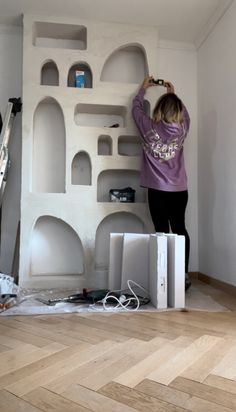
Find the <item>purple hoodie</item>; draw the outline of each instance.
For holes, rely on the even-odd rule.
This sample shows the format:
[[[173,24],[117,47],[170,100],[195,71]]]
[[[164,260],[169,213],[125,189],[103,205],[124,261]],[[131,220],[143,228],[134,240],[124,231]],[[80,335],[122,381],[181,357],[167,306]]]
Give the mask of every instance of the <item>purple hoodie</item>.
[[[184,162],[183,147],[184,141],[189,130],[190,120],[187,110],[183,104],[183,124],[171,123],[167,123],[163,120],[156,122],[149,117],[144,111],[144,99],[145,89],[141,88],[133,101],[132,115],[141,135],[143,148],[142,153],[142,157],[141,178],[140,182],[141,186],[166,191],[172,191],[174,192],[187,190],[187,179]]]

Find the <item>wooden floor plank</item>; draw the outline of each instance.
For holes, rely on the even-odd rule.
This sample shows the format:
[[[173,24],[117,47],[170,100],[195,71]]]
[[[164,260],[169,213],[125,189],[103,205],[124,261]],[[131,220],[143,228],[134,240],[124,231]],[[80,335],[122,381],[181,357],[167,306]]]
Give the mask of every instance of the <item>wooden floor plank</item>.
[[[224,339],[222,338],[209,350],[199,359],[195,362],[180,375],[183,377],[200,382],[203,382],[206,378],[212,371],[235,344],[235,341],[231,339]]]
[[[74,338],[81,341],[90,343],[95,344],[108,339],[113,340],[119,342],[127,340],[125,337],[122,337],[118,334],[113,334],[97,328],[92,328],[84,324],[79,323],[78,320],[74,320],[67,317],[63,318],[63,316],[53,316],[54,323],[48,323],[48,319],[44,316],[45,317],[38,317],[33,323],[34,327],[36,325],[45,330],[48,330],[50,325],[50,331],[57,334],[58,330],[63,336],[65,335],[68,337]]]
[[[16,349],[26,344],[26,342],[19,339],[13,338],[9,336],[5,335],[5,330],[3,330],[1,334],[1,345],[3,345],[9,349]],[[36,345],[34,344],[34,346],[41,347],[47,346],[48,344],[52,343],[52,341],[46,340],[44,340],[42,345],[39,346],[38,344]],[[27,343],[31,343],[29,342],[27,341]],[[0,329],[1,331],[1,327]],[[33,342],[35,343],[37,342]]]
[[[153,412],[186,412],[186,409],[182,408],[160,400],[128,387],[121,385],[117,383],[111,382],[99,390],[99,394],[100,393],[112,399],[134,408],[142,412],[146,412],[149,410]]]
[[[178,377],[169,385],[174,388],[192,395],[214,403],[233,410],[236,411],[236,395],[217,388],[214,388],[204,384],[193,381],[181,377]]]
[[[27,365],[64,349],[64,346],[55,342],[43,348],[39,348],[31,345],[26,345],[10,351],[0,354],[0,377],[4,376],[7,373],[14,371]]]
[[[103,317],[101,318],[100,314],[95,313],[93,316],[90,316],[90,320],[93,320],[103,322],[114,325],[118,328],[122,327],[135,332],[142,330],[142,335],[147,335],[148,339],[149,338],[157,336],[157,328],[154,327],[154,323],[152,324],[147,324],[144,317],[138,317],[136,313],[114,313],[108,318]],[[168,330],[169,334],[171,332],[173,336],[173,331]]]
[[[220,336],[219,332],[214,331],[209,329],[209,324],[206,329],[205,324],[197,325],[193,325],[189,322],[187,322],[189,314],[189,312],[178,312],[180,311],[174,312],[177,316],[176,317],[172,315],[171,318],[166,319],[166,316],[162,316],[160,312],[158,313],[140,313],[136,315],[143,319],[143,323],[144,322],[151,327],[155,328],[160,331],[165,332],[171,331],[179,336],[179,331],[186,336],[191,336],[197,338],[205,334],[208,334],[214,336]],[[225,336],[223,332],[221,336]],[[179,322],[181,318],[181,323]],[[162,312],[163,315],[165,314]]]
[[[26,401],[17,397],[14,395],[4,390],[0,390],[0,407],[2,412],[39,412],[42,410],[36,407],[35,407]]]
[[[236,395],[236,381],[234,380],[232,380],[226,379],[216,375],[211,374],[204,380],[204,384],[220,389],[224,390],[224,391],[232,393]]]
[[[43,388],[39,388],[31,392],[24,396],[23,398],[31,404],[38,408],[42,411],[47,411],[53,412],[51,411],[62,412],[87,412],[92,411],[78,404],[59,395],[53,393]]]
[[[21,336],[21,340],[26,335],[26,339],[30,340],[33,344],[39,342],[43,337],[43,341],[47,340],[46,344],[54,342],[58,342],[65,345],[69,345],[73,346],[79,343],[79,339],[71,337],[58,331],[53,331],[49,328],[45,329],[37,326],[37,318],[31,317],[26,316],[24,322],[13,319],[8,319],[4,319],[4,323],[6,323],[6,320],[8,321],[7,325],[13,329],[15,334],[10,336]],[[0,317],[0,334],[1,332],[1,323],[3,318]],[[45,343],[42,345],[45,346]]]
[[[0,323],[0,335],[5,337],[6,338],[11,338],[26,344],[31,344],[38,347],[42,347],[47,345],[51,343],[57,339],[50,339],[42,337],[39,332],[35,335],[27,331],[27,332],[20,328],[20,324],[19,323],[17,329],[14,324],[11,328],[10,324],[10,320],[9,319],[9,323],[3,325]],[[1,316],[0,318],[0,322],[1,322]]]
[[[114,381],[123,385],[133,388],[147,376],[154,371],[155,371],[168,361],[170,357],[174,357],[179,351],[180,346],[179,344],[181,341],[182,347],[190,345],[189,338],[181,336],[174,341],[164,345],[158,350],[153,353],[132,367],[127,371],[115,378]]]
[[[112,363],[118,360],[118,363],[126,353],[129,353],[133,345],[138,346],[141,342],[135,342],[132,338],[127,346],[127,342],[118,344],[113,341],[113,345],[110,341],[107,346],[101,344],[96,346],[95,355],[89,360],[80,364],[70,372],[62,376],[51,381],[45,387],[60,394],[67,389],[70,385],[74,383],[78,383],[82,382],[87,379],[92,381],[92,377],[107,368],[111,368]]]
[[[220,338],[215,337],[206,335],[203,336],[191,343],[187,348],[183,350],[166,360],[166,362],[159,367],[154,371],[146,377],[157,382],[162,383],[167,385],[191,365],[205,353],[209,350],[218,342]]]
[[[41,371],[50,366],[56,364],[61,360],[69,358],[80,350],[80,346],[79,345],[75,347],[69,347],[59,352],[46,356],[39,360],[31,363],[12,372],[8,371],[4,376],[0,377],[0,389],[3,389],[25,378],[30,376],[39,371]]]
[[[74,370],[80,365],[82,365],[97,357],[97,346],[91,346],[86,349],[86,344],[84,343],[85,346],[83,350],[79,351],[66,359],[60,361],[53,365],[46,368],[35,373],[30,376],[27,376],[21,380],[5,388],[10,392],[18,396],[22,396],[40,386],[44,386],[55,379],[61,376],[64,376]],[[117,346],[122,344],[117,343]]]
[[[74,384],[66,391],[62,395],[67,399],[77,402],[90,410],[94,412],[136,412],[136,409],[127,405],[123,404],[116,400],[114,400],[101,394],[88,389],[76,384]]]
[[[169,311],[165,312],[153,313],[151,312],[147,315],[152,318],[162,319],[162,320],[167,322],[173,320],[178,327],[181,328],[183,327],[198,328],[205,334],[219,336],[224,337],[226,336],[236,338],[236,330],[234,326],[234,321],[230,318],[233,316],[227,313],[229,312],[222,313],[222,318],[218,318],[217,313],[194,311],[179,312],[181,311]]]
[[[230,379],[236,379],[236,344],[234,344],[227,352],[221,361],[212,369],[211,373],[215,375],[218,375],[225,378]]]
[[[147,379],[146,379],[136,386],[135,389],[145,394],[159,399],[193,412],[232,412],[232,409],[226,408],[213,402],[208,401],[197,397],[190,394],[158,383]]]
[[[1,345],[0,343],[0,353],[5,352],[9,350],[9,347],[8,347],[4,345]]]
[[[140,333],[140,331],[138,328],[135,330],[131,330],[127,327],[122,326],[122,322],[118,324],[112,320],[112,316],[108,318],[104,318],[99,320],[94,320],[90,318],[79,317],[81,316],[77,315],[76,315],[72,318],[75,318],[75,321],[79,322],[81,324],[85,324],[90,327],[94,327],[97,328],[117,334],[119,330],[119,334],[124,336],[126,337],[139,339],[147,341],[151,339],[155,336],[153,333],[148,334],[144,333]]]
[[[71,319],[68,319],[68,317],[64,317],[61,313],[59,317],[61,321],[62,320],[66,321],[70,327],[71,328],[75,329],[79,332],[84,331],[82,332],[88,336],[89,336],[93,335],[101,340],[108,340],[118,342],[122,342],[131,337],[129,337],[124,336],[120,335],[118,330],[117,329],[116,332],[109,331],[111,330],[107,331],[105,329],[97,328],[95,323],[94,325],[89,324],[89,326],[85,320],[85,322],[81,321],[81,316],[79,316],[79,320],[76,316],[72,315]]]
[[[130,370],[136,369],[136,365],[145,361],[150,356],[154,355],[157,351],[159,352],[160,348],[168,345],[168,342],[164,339],[158,337],[157,339],[146,342],[138,342],[134,345],[130,345],[129,350],[126,355],[124,351],[119,360],[112,359],[109,365],[103,365],[100,371],[95,369],[92,376],[87,376],[82,379],[78,382],[81,385],[94,390],[97,390],[111,381],[116,380],[119,375],[129,373]]]

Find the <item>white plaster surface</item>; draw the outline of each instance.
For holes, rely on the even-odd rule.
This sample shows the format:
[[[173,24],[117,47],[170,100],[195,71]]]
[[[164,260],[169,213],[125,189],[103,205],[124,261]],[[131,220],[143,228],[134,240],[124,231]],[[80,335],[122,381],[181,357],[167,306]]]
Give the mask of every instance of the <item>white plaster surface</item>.
[[[157,30],[153,28],[83,21],[52,18],[24,16],[24,51],[23,84],[24,103],[22,173],[20,274],[20,285],[28,287],[53,287],[53,285],[80,287],[84,285],[97,286],[106,283],[109,259],[109,231],[101,229],[109,217],[111,222],[107,227],[121,226],[127,225],[126,218],[123,222],[123,211],[131,216],[130,229],[137,232],[136,218],[140,226],[137,231],[151,230],[152,226],[142,190],[139,187],[138,178],[140,165],[138,156],[118,156],[118,139],[120,135],[129,137],[137,134],[130,112],[130,103],[139,85],[140,80],[146,73],[138,74],[139,78],[133,74],[134,83],[130,82],[132,69],[137,64],[142,72],[147,65],[151,73],[156,73],[157,59]],[[63,221],[72,228],[81,241],[84,252],[84,273],[79,276],[72,276],[70,266],[75,267],[77,260],[76,252],[68,266],[68,273],[59,276],[51,275],[52,268],[42,276],[38,273],[31,274],[30,251],[34,227],[38,219],[44,216],[51,216]],[[65,168],[63,162],[63,144],[59,142],[62,131],[60,125],[61,117],[46,116],[45,126],[37,128],[37,142],[42,132],[41,143],[48,141],[49,147],[54,146],[55,150],[47,155],[47,148],[38,150],[34,144],[35,112],[40,102],[47,101],[50,97],[62,109],[65,125]],[[72,66],[80,62],[91,68],[93,80],[93,88],[78,89],[67,86],[68,74]],[[119,188],[134,185],[137,192],[137,204],[110,204],[108,193],[114,184],[119,184]],[[41,67],[49,60],[55,62],[59,72],[59,86],[40,86]],[[78,152],[88,153],[91,161],[91,184],[87,184],[88,164],[79,164],[84,178],[73,180],[71,176],[72,162]],[[74,29],[74,25],[85,26],[87,30],[86,46],[83,50],[68,48]],[[32,191],[32,183],[35,173],[31,173],[36,169],[45,183],[50,163],[52,157],[52,170],[55,174],[50,184],[55,180],[54,191],[50,187]],[[115,148],[111,156],[98,156],[98,137],[108,133],[112,140],[112,144]],[[109,58],[115,51],[119,51],[116,61],[122,61],[122,69],[126,70],[128,77],[121,79],[115,75],[113,62],[109,71]],[[60,24],[65,25],[60,37],[65,37],[65,44],[60,42],[60,49],[55,44],[59,35],[52,28]],[[112,123],[120,122],[120,127],[115,129],[104,127],[109,125],[106,119],[109,115],[123,118],[111,118]],[[42,22],[37,27],[40,44],[34,45],[35,34],[33,30],[35,21]],[[41,161],[34,162],[35,146]],[[101,81],[101,74],[104,67],[104,79],[110,81]],[[56,126],[47,129],[51,121]],[[45,130],[50,130],[51,136],[46,136]],[[34,189],[40,189],[40,184],[35,184]],[[112,223],[114,213],[118,220]],[[64,183],[65,193],[62,193],[62,183]],[[140,55],[144,60],[141,68]],[[100,178],[104,171],[105,181]],[[125,170],[125,175],[118,173]]]

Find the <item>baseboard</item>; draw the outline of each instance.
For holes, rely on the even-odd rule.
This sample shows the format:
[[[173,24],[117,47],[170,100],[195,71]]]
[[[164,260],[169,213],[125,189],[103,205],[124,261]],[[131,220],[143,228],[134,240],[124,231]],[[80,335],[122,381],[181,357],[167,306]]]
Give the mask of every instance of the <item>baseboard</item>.
[[[188,272],[189,278],[194,279],[198,279],[199,273],[200,272]]]
[[[197,279],[201,281],[214,287],[215,288],[225,292],[236,297],[236,288],[235,286],[216,279],[209,276],[200,272],[191,272],[190,271],[189,276],[191,279]]]

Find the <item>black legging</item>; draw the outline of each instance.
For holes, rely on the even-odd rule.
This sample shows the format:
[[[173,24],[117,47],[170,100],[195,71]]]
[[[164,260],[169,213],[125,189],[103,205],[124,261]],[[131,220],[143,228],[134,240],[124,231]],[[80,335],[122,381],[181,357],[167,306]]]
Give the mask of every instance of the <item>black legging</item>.
[[[185,212],[188,200],[188,191],[174,192],[170,192],[152,189],[148,189],[148,198],[149,208],[152,219],[156,232],[169,233],[170,227],[172,232],[172,233],[185,236],[185,273],[188,273],[188,269],[190,248],[190,239],[187,231],[185,225]]]

